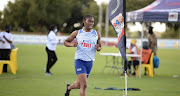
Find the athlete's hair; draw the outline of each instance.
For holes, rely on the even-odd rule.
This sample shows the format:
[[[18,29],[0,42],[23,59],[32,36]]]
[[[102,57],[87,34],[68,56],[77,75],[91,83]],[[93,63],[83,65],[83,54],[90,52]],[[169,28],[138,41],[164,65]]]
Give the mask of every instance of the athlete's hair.
[[[91,17],[94,18],[92,15],[88,14],[83,17],[83,21],[86,20],[86,19]],[[82,26],[84,26],[84,23],[82,21]]]

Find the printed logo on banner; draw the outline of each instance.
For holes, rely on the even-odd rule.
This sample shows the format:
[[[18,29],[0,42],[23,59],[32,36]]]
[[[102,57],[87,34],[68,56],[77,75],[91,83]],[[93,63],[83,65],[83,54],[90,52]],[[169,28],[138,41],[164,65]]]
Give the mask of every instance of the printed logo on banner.
[[[174,12],[170,12],[169,14],[168,21],[178,21],[178,13]]]
[[[119,15],[118,15],[114,18],[111,20],[111,22],[113,26],[116,31],[118,36],[121,34],[122,30],[124,27],[124,18],[120,12]]]

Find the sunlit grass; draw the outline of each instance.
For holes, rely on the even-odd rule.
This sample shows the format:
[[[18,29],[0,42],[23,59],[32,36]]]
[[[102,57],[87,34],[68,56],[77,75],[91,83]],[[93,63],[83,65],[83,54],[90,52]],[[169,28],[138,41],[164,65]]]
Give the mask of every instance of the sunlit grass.
[[[77,48],[69,48],[62,46],[58,46],[56,52],[58,59],[57,63],[52,67],[51,72],[55,75],[51,76],[45,76],[45,72],[44,69],[46,66],[47,59],[47,55],[45,50],[45,46],[41,45],[15,45],[19,48],[18,53],[18,69],[16,75],[11,74],[8,69],[8,73],[3,73],[0,77],[0,96],[64,96],[66,85],[67,82],[72,83],[76,80],[76,77],[74,67],[74,54]],[[142,74],[142,78],[128,77],[128,88],[140,88],[142,91],[128,91],[128,96],[180,96],[180,78],[173,78],[173,75],[177,75],[180,76],[180,70],[179,72],[180,64],[180,49],[159,49],[157,55],[160,59],[160,65],[158,69],[155,69],[155,74],[154,78],[149,77]],[[122,96],[122,91],[112,90],[100,90],[94,89],[95,86],[100,88],[113,87],[120,89],[124,88],[124,78],[120,78],[117,71],[114,71],[114,75],[111,71],[109,74],[109,70],[110,69],[106,68],[104,74],[102,74],[102,70],[104,66],[105,62],[105,56],[101,56],[98,51],[94,63],[92,71],[88,80],[87,96]],[[116,47],[103,47],[102,52],[119,52]],[[79,96],[79,90],[72,90],[71,95],[69,96]]]

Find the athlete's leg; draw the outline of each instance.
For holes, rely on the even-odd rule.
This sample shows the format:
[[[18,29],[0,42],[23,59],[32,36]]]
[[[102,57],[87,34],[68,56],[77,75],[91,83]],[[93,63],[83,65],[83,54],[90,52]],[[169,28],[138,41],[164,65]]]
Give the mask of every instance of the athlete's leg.
[[[74,89],[80,89],[80,83],[78,79],[76,80],[78,81],[76,81],[72,84],[70,86],[69,85],[67,89],[69,90]]]
[[[78,74],[77,77],[77,81],[76,81],[72,84],[69,86],[68,85],[68,90],[75,89],[80,89],[80,96],[86,96],[87,80],[87,78],[86,73],[80,73],[82,74]]]
[[[83,74],[79,74],[78,77],[80,84],[80,96],[86,96],[87,82],[87,78],[86,73],[81,73]]]
[[[74,82],[74,83],[67,87],[67,89],[68,89],[66,93],[70,94],[69,93],[72,88],[73,89],[80,89],[80,96],[86,96],[87,81],[87,78],[90,73],[92,66],[92,61],[88,61],[87,63],[87,61],[83,61],[79,59],[75,60],[75,68],[77,76],[77,81]]]

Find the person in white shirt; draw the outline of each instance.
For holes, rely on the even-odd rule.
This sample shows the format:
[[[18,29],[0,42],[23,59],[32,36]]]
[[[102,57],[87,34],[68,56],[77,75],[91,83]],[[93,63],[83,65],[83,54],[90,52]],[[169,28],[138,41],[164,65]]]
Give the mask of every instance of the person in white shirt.
[[[55,52],[56,48],[56,46],[59,42],[56,37],[56,33],[58,30],[57,31],[57,26],[53,25],[51,25],[50,28],[50,32],[49,32],[47,37],[48,39],[46,47],[46,50],[48,57],[47,65],[46,70],[46,74],[44,75],[52,75],[52,73],[50,71],[51,67],[54,65],[57,60],[57,57]]]
[[[13,37],[11,33],[10,34],[11,29],[10,26],[6,25],[5,28],[5,32],[1,32],[0,35],[0,60],[10,60],[11,45],[10,44],[12,43]],[[7,72],[7,64],[4,64],[3,68],[3,72]]]

